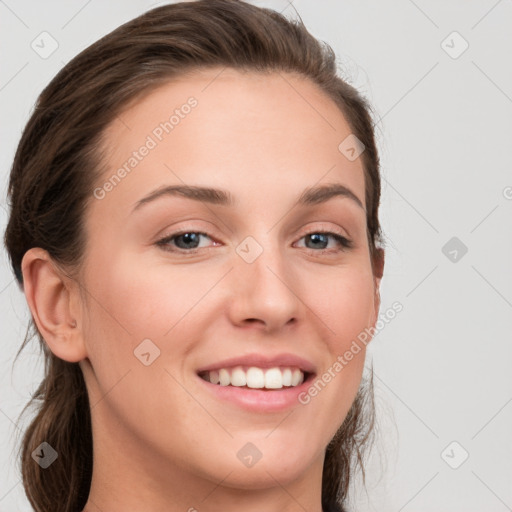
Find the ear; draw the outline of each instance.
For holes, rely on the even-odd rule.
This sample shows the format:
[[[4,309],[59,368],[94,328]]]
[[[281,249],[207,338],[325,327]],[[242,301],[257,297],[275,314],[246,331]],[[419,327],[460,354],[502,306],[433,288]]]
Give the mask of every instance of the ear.
[[[35,323],[39,331],[54,355],[68,362],[77,362],[87,357],[81,329],[80,298],[78,285],[61,270],[56,265],[47,251],[40,248],[31,248],[24,255],[21,266],[23,275],[24,293]]]

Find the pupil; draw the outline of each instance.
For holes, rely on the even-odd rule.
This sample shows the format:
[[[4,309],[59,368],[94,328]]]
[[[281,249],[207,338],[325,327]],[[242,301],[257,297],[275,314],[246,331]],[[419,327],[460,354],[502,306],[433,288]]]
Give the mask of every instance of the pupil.
[[[311,240],[315,242],[316,241],[318,241],[318,237],[325,237],[326,235],[318,233],[319,234],[315,234],[309,235]],[[320,240],[320,243],[322,243],[322,240]],[[318,244],[315,245],[318,247]],[[325,241],[324,242],[325,244]]]
[[[198,242],[198,237],[196,233],[187,233],[180,235],[177,239],[178,241],[181,237],[184,241],[184,242],[186,245],[191,243]],[[191,247],[187,247],[185,248],[189,248]]]

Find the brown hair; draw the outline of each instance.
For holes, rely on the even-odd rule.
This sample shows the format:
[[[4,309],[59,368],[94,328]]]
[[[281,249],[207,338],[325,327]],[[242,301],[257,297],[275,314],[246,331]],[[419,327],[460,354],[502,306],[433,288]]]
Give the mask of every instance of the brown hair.
[[[305,29],[302,21],[292,21],[272,10],[257,7],[239,0],[200,0],[158,7],[121,26],[84,50],[67,64],[41,93],[20,140],[12,166],[8,188],[10,215],[5,235],[5,242],[18,283],[23,288],[21,261],[26,251],[33,247],[45,248],[56,263],[73,275],[81,264],[86,242],[83,225],[84,216],[96,183],[102,174],[101,143],[105,129],[126,105],[152,89],[190,70],[219,66],[252,71],[297,73],[318,85],[340,108],[355,135],[366,147],[361,156],[364,169],[367,212],[367,233],[373,270],[381,252],[377,246],[383,243],[378,216],[380,193],[379,159],[375,142],[369,104],[352,86],[337,76],[334,51],[326,44],[318,41]],[[25,432],[20,449],[21,473],[26,494],[36,512],[75,512],[82,509],[88,498],[92,472],[92,431],[88,395],[80,366],[57,358],[47,347],[32,318],[17,357],[32,337],[37,335],[45,363],[45,377],[21,414],[30,406],[36,406],[37,414]],[[326,448],[322,486],[322,505],[325,510],[344,510],[350,478],[357,462],[363,471],[362,456],[371,434],[374,421],[373,379],[363,382],[348,414],[336,435]],[[45,440],[61,455],[48,469],[42,469],[31,457],[31,452]]]

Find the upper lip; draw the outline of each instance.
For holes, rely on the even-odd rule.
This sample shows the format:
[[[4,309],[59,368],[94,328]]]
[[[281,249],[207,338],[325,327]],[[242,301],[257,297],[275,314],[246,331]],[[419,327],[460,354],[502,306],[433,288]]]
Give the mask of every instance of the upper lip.
[[[252,366],[261,368],[284,367],[297,367],[304,372],[309,373],[316,373],[314,365],[306,359],[291,353],[283,353],[272,356],[268,356],[260,353],[255,353],[242,356],[235,357],[222,360],[197,369],[197,373],[237,366]]]

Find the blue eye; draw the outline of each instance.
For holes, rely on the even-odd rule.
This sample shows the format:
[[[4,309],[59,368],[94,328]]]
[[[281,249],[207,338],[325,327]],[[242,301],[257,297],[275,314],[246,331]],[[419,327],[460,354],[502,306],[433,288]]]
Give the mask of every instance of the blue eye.
[[[201,236],[205,237],[210,238],[206,233],[189,231],[179,232],[158,241],[157,245],[163,246],[165,250],[174,251],[174,249],[168,245],[172,241],[176,242],[178,249],[183,250],[187,252],[196,252],[198,248],[199,241]]]
[[[201,237],[205,237],[211,240],[210,236],[203,232],[185,231],[181,231],[168,236],[156,242],[158,246],[169,252],[179,252],[192,254],[196,253],[200,249],[205,247],[199,247]],[[337,233],[320,231],[313,231],[303,236],[300,240],[305,239],[313,244],[312,247],[306,247],[309,251],[318,252],[337,252],[349,249],[353,247],[353,242],[345,237]],[[339,248],[328,248],[329,238],[334,239]]]
[[[319,248],[326,251],[327,247],[324,247],[324,243],[328,245],[329,241],[328,242],[329,237],[333,239],[340,245],[345,249],[349,249],[353,246],[352,242],[345,237],[336,233],[319,231],[317,232],[312,232],[301,238],[303,238],[312,242],[314,247]]]

